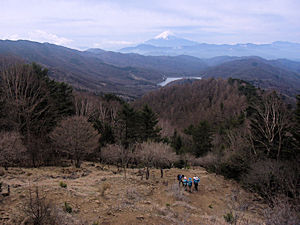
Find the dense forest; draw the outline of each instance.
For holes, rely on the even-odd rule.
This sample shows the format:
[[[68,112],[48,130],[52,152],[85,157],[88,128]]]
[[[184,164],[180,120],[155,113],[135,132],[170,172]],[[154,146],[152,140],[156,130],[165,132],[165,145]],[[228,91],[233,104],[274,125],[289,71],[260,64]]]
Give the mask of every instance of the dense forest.
[[[137,108],[146,102],[153,110],[159,114],[161,119],[162,133],[168,134],[171,145],[181,156],[192,154],[181,158],[183,166],[189,163],[203,166],[209,170],[223,175],[228,178],[235,179],[248,189],[258,193],[270,202],[278,201],[278,196],[282,195],[293,201],[295,205],[299,205],[299,164],[299,115],[300,99],[297,95],[297,106],[287,104],[277,92],[261,90],[244,81],[230,78],[227,80],[217,79],[211,79],[196,81],[191,84],[179,84],[164,88],[158,91],[150,93],[134,103]]]
[[[148,94],[134,102],[129,103],[114,94],[95,95],[87,92],[75,92],[70,85],[49,79],[47,70],[36,64],[17,64],[1,68],[0,85],[0,165],[7,169],[14,166],[33,167],[56,165],[63,165],[65,160],[71,160],[76,167],[80,167],[83,160],[102,162],[108,164],[113,164],[123,169],[125,176],[127,167],[146,167],[146,179],[149,179],[149,170],[154,167],[161,169],[161,176],[164,176],[163,168],[201,166],[208,170],[235,180],[249,190],[258,194],[272,207],[284,204],[285,213],[293,213],[293,219],[298,217],[300,198],[300,151],[299,147],[300,109],[300,97],[297,95],[297,105],[288,105],[278,93],[258,89],[244,81],[236,79],[205,79],[188,84],[173,85]]]
[[[297,66],[292,64],[287,63],[283,63],[279,60],[269,61],[262,58],[256,57],[250,57],[246,58],[239,58],[233,61],[228,62],[218,65],[207,70],[203,72],[203,77],[208,78],[208,77],[221,78],[227,79],[231,77],[247,81],[253,85],[260,88],[267,89],[276,90],[283,94],[293,98],[297,94],[299,93],[299,75],[297,70]]]

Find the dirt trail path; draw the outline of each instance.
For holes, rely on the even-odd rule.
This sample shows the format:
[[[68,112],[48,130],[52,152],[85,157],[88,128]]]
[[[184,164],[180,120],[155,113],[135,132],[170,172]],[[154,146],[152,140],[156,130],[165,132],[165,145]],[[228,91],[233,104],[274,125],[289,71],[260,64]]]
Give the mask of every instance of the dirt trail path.
[[[122,173],[116,173],[117,169],[113,167],[109,168],[100,164],[84,163],[81,169],[70,167],[46,167],[34,169],[12,168],[2,176],[0,180],[3,184],[3,192],[8,183],[11,187],[11,196],[0,199],[0,224],[14,224],[12,218],[21,218],[22,206],[28,195],[28,190],[36,186],[59,208],[63,208],[66,201],[72,208],[72,217],[84,224],[182,224],[227,224],[223,216],[231,211],[239,216],[239,224],[246,220],[251,224],[262,224],[260,210],[263,206],[258,204],[254,196],[241,189],[237,183],[225,179],[214,174],[209,174],[202,168],[186,170],[175,169],[165,170],[165,178],[160,178],[160,170],[151,170],[150,179],[146,180],[138,176],[138,169],[128,169],[126,180]],[[179,173],[188,177],[199,176],[201,180],[199,186],[199,191],[190,193],[183,190],[178,184],[176,178]],[[111,186],[102,195],[102,190],[105,185]],[[67,184],[66,188],[60,187],[61,180]]]

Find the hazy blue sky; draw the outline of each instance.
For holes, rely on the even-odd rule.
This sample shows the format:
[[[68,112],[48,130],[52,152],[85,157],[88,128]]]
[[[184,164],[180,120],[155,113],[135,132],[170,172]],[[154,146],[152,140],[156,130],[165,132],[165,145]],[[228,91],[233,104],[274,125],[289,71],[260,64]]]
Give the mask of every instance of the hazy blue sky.
[[[53,43],[79,49],[91,47],[97,47],[107,49],[115,49],[139,43],[151,38],[166,30],[170,30],[178,36],[199,42],[214,43],[268,43],[279,40],[284,41],[300,42],[300,0],[0,0],[0,39],[25,39]]]

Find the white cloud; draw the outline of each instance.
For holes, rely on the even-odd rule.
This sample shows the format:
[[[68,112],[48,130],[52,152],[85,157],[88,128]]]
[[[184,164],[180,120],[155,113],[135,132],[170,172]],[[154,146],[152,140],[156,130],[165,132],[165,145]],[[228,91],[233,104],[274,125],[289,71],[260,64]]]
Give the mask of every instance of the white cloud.
[[[136,44],[138,43],[128,41],[112,40],[103,40],[93,44],[93,47],[96,48],[108,49],[117,50],[124,47]]]
[[[36,30],[23,34],[11,34],[1,35],[0,33],[0,39],[15,40],[27,40],[41,42],[46,42],[58,45],[68,45],[73,41],[70,39],[66,38],[57,36],[57,35],[41,30]]]
[[[42,42],[47,42],[59,45],[67,45],[72,42],[72,40],[62,37],[60,37],[54,34],[46,32],[47,31],[40,30],[36,30],[32,32],[29,32],[28,35],[28,40]]]
[[[3,38],[1,39],[14,40],[19,40],[20,38],[21,37],[17,34],[12,34],[10,35],[1,37]]]
[[[0,0],[0,36],[10,37],[31,38],[31,40],[67,45],[71,47],[87,46],[92,47],[94,42],[103,47],[126,45],[142,42],[155,36],[165,30],[173,30],[177,35],[201,42],[231,43],[236,42],[270,42],[276,40],[282,40],[300,42],[300,37],[297,33],[300,29],[300,16],[299,12],[300,0],[254,0],[248,1],[232,0],[138,0],[62,0]],[[182,35],[183,33],[189,36]]]
[[[125,41],[108,41],[105,43],[109,44],[124,45],[131,45],[135,42]]]

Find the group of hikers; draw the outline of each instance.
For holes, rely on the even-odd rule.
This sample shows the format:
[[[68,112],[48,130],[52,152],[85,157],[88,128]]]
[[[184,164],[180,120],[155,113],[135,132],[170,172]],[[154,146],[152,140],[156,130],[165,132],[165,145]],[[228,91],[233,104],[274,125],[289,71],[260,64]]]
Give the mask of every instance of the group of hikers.
[[[182,174],[178,174],[177,178],[179,183],[179,185],[180,187],[182,183],[182,185],[185,189],[185,191],[189,190],[189,192],[192,192],[192,187],[194,183],[194,187],[195,191],[198,191],[198,185],[200,181],[200,178],[196,176],[192,178],[188,178],[186,177]]]

